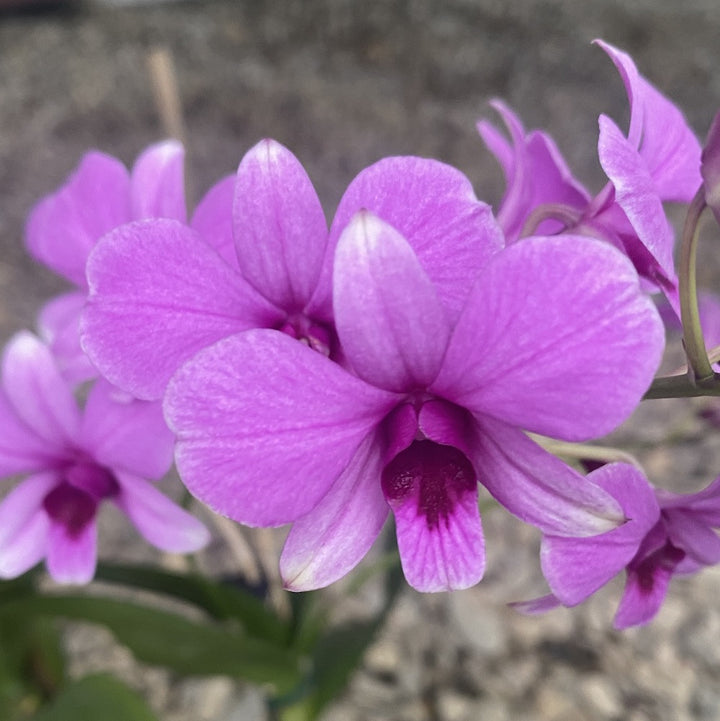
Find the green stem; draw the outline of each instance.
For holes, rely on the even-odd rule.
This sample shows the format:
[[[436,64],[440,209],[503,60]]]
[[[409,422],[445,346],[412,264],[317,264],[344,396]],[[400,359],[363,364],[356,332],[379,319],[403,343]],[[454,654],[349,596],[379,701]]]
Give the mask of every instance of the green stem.
[[[653,399],[691,397],[720,396],[720,380],[714,377],[704,380],[702,387],[688,375],[677,375],[657,378],[653,381],[650,387],[643,397],[643,400]]]
[[[702,213],[706,206],[704,189],[702,185],[690,204],[684,225],[681,246],[679,276],[679,286],[683,339],[693,384],[704,390],[706,386],[716,386],[715,374],[707,354],[699,316],[696,277],[696,259],[699,234],[699,221]]]
[[[569,206],[557,203],[546,203],[538,206],[531,212],[524,224],[520,234],[521,238],[529,236],[534,234],[541,223],[546,220],[555,220],[561,223],[567,228],[575,226],[581,218],[581,214],[575,209]]]

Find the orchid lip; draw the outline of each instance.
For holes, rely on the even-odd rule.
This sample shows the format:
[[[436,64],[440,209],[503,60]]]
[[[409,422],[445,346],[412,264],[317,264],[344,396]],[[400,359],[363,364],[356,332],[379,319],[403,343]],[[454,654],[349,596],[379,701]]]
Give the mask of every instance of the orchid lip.
[[[279,326],[278,330],[296,339],[305,345],[327,357],[332,357],[336,344],[334,331],[325,324],[316,322],[302,313],[297,313],[288,316]]]

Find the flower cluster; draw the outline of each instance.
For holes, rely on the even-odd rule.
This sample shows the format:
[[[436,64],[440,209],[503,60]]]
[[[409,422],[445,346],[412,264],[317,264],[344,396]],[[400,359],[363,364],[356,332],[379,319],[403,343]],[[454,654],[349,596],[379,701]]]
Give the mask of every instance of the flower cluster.
[[[553,140],[540,130],[527,133],[513,111],[496,101],[510,140],[485,120],[477,128],[506,173],[507,191],[497,213],[477,198],[466,176],[442,162],[416,157],[388,157],[361,171],[347,188],[329,227],[311,181],[294,154],[274,140],[262,140],[243,157],[236,174],[214,185],[187,220],[183,190],[181,145],[171,141],[146,150],[130,174],[113,158],[90,152],[66,185],[35,208],[28,223],[27,244],[34,256],[70,280],[77,289],[51,302],[40,315],[43,344],[26,333],[10,343],[6,352],[0,410],[17,437],[0,446],[0,469],[33,474],[0,505],[0,552],[0,571],[13,576],[47,553],[50,573],[63,580],[85,580],[93,574],[95,509],[102,499],[114,500],[153,544],[180,550],[196,548],[205,534],[140,477],[155,478],[165,470],[172,436],[178,473],[192,494],[219,513],[250,526],[292,525],[279,563],[284,582],[293,591],[324,587],[346,574],[365,556],[392,513],[405,578],[422,592],[467,588],[482,579],[486,556],[478,500],[484,493],[543,534],[542,565],[552,595],[523,605],[529,611],[579,603],[625,568],[629,580],[616,622],[622,627],[647,621],[658,609],[670,576],[719,561],[717,482],[696,496],[680,497],[653,490],[638,468],[614,463],[585,476],[544,449],[528,432],[571,442],[599,438],[629,417],[650,385],[664,349],[664,328],[650,294],[661,290],[680,316],[673,233],[662,206],[666,200],[689,202],[701,185],[701,147],[678,109],[639,74],[629,55],[601,42],[628,89],[631,118],[626,136],[610,118],[601,115],[598,156],[609,182],[594,196],[574,178]],[[81,416],[66,386],[97,377]]]

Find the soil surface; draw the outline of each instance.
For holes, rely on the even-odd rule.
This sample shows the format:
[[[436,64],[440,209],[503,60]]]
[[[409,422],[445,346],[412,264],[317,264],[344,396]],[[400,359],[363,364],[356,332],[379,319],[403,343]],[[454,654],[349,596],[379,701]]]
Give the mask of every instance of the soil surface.
[[[550,130],[577,176],[598,190],[604,181],[595,154],[598,114],[607,113],[623,126],[629,116],[623,86],[611,62],[590,41],[598,36],[632,53],[641,71],[683,108],[693,128],[703,137],[720,102],[720,8],[715,0],[656,0],[577,2],[569,0],[463,0],[360,3],[349,0],[276,1],[141,3],[59,3],[53,11],[0,13],[0,343],[22,328],[31,326],[41,304],[66,286],[24,254],[23,221],[35,201],[61,184],[88,148],[99,148],[129,163],[146,144],[163,137],[146,68],[147,53],[158,45],[169,47],[175,57],[188,137],[188,170],[196,199],[213,181],[234,170],[245,151],[261,137],[274,137],[295,151],[313,180],[330,217],[347,183],[361,169],[386,154],[427,155],[456,165],[472,179],[478,196],[496,205],[504,188],[501,173],[473,128],[479,116],[493,116],[487,101],[500,96],[518,111],[527,126]],[[490,555],[487,578],[476,588],[457,594],[424,596],[407,589],[346,694],[326,715],[326,721],[681,721],[720,718],[720,568],[674,583],[662,612],[650,626],[623,633],[612,631],[611,622],[621,587],[614,583],[581,608],[556,611],[541,618],[523,618],[504,604],[544,592],[537,561],[537,534],[497,510],[484,519]],[[221,679],[182,681],[155,669],[141,668],[102,631],[77,627],[67,636],[75,674],[98,668],[113,669],[146,694],[163,721],[242,721],[264,718],[259,691]],[[720,434],[696,414],[698,404],[681,401],[647,402],[611,441],[638,455],[655,484],[675,490],[698,490],[720,473]],[[143,558],[148,552],[116,518],[108,518],[101,550],[105,557]],[[720,290],[716,229],[709,226],[701,266],[702,283]],[[228,562],[220,540],[200,560],[211,569]],[[362,598],[350,601],[348,614],[368,601]]]

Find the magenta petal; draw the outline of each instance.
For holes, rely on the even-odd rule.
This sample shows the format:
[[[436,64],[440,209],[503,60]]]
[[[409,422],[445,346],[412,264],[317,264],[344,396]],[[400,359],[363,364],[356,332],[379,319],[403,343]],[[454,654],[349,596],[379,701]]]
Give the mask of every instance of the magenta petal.
[[[475,287],[452,336],[440,373],[430,390],[476,413],[486,414],[531,431],[575,441],[606,434],[629,416],[649,385],[658,366],[664,343],[663,327],[653,303],[639,290],[637,275],[627,258],[606,243],[574,235],[549,238],[529,238],[504,250],[490,262]]]
[[[485,565],[484,541],[478,506],[476,472],[464,454],[455,448],[428,441],[417,441],[398,455],[383,470],[382,489],[395,517],[398,544],[403,570],[408,583],[419,591],[434,592],[468,588],[481,580]]]
[[[546,536],[542,541],[541,557],[543,572],[551,589],[564,605],[572,606],[582,602],[624,569],[636,554],[643,539],[659,519],[660,511],[653,489],[640,471],[629,464],[614,463],[602,467],[587,476],[587,483],[596,483],[618,500],[628,520],[620,526],[606,533],[588,538]]]
[[[86,292],[71,292],[54,298],[41,309],[38,319],[38,329],[40,335],[50,348],[64,379],[71,385],[76,385],[96,377],[98,373],[83,350],[80,344],[80,316],[86,300]]]
[[[117,472],[116,477],[120,487],[120,494],[113,500],[128,517],[143,537],[150,543],[161,550],[178,553],[189,553],[197,551],[207,545],[211,535],[202,523],[163,494],[151,484],[144,480],[131,474]]]
[[[520,430],[485,417],[477,425],[472,461],[479,474],[479,480],[501,504],[520,519],[537,527],[547,534],[563,536],[591,536],[611,530],[624,521],[625,517],[619,504],[611,495],[538,446]]]
[[[126,168],[113,157],[97,152],[90,152],[84,156],[78,168],[63,187],[41,201],[30,214],[26,229],[26,243],[31,254],[40,261],[81,288],[86,287],[85,266],[90,251],[99,238],[112,229],[130,220],[130,181]]]
[[[85,407],[80,435],[80,442],[91,457],[99,463],[115,470],[122,469],[146,478],[158,479],[168,471],[172,463],[174,439],[163,418],[161,403],[137,400],[100,378],[90,391]]]
[[[69,529],[64,523],[50,520],[47,544],[47,557],[46,561],[48,573],[57,583],[72,584],[85,584],[90,582],[94,576],[97,559],[97,526],[94,517],[80,529]]]
[[[192,218],[191,227],[200,234],[205,241],[232,267],[238,267],[238,263],[233,235],[232,209],[235,183],[235,175],[229,175],[221,180],[212,187],[199,202]]]
[[[639,74],[630,56],[607,43],[596,39],[597,44],[607,53],[616,66],[624,82],[630,103],[631,117],[628,139],[633,147],[640,152],[651,176],[657,193],[663,201],[689,202],[701,184],[700,169],[701,147],[679,109]]]
[[[656,261],[665,278],[672,281],[675,277],[673,257],[674,236],[666,217],[653,180],[643,159],[638,152],[622,134],[613,121],[602,114],[599,119],[600,133],[598,148],[599,158],[603,169],[615,188],[615,200],[625,213],[638,237]]]
[[[538,615],[562,606],[561,602],[552,593],[547,595],[526,601],[513,602],[508,605],[515,610],[524,615]]]
[[[131,179],[131,204],[133,221],[148,218],[170,218],[185,222],[187,215],[185,200],[184,175],[184,160],[185,152],[181,143],[175,140],[169,140],[149,146],[137,159],[132,170]]]
[[[670,580],[673,574],[671,566],[655,565],[651,572],[628,569],[626,584],[614,621],[614,627],[620,630],[633,626],[643,625],[651,621],[658,612],[666,595]]]
[[[225,263],[197,233],[174,220],[155,219],[125,225],[104,238],[90,257],[88,264],[89,298],[81,323],[83,346],[93,362],[107,379],[138,397],[151,400],[160,398],[170,377],[180,364],[199,350],[222,338],[247,328],[272,325],[280,318],[278,312],[252,290],[237,272]]]
[[[379,161],[361,172],[352,182],[344,194],[332,223],[323,271],[313,305],[320,307],[328,303],[331,293],[332,265],[338,240],[353,216],[362,209],[368,210],[390,225],[407,240],[433,284],[452,321],[456,317],[479,270],[504,244],[502,233],[487,205],[477,200],[469,180],[456,169],[434,160],[412,157],[391,157]]]
[[[286,541],[280,560],[280,570],[287,589],[295,591],[306,591],[327,586],[345,575],[357,565],[367,553],[380,532],[389,512],[381,488],[380,480],[382,469],[381,447],[375,433],[370,433],[363,441],[345,470],[318,504],[307,514],[294,523]]]
[[[295,521],[315,507],[347,466],[365,436],[397,402],[397,396],[369,386],[317,352],[282,333],[269,330],[256,330],[232,336],[202,351],[180,368],[170,383],[165,398],[165,417],[178,438],[176,459],[181,478],[193,494],[219,512],[248,525],[272,526]]]
[[[333,303],[338,334],[348,361],[360,377],[377,386],[399,392],[429,385],[438,372],[450,333],[450,328],[434,287],[405,239],[390,226],[369,212],[360,212],[353,218],[338,242],[335,262]]]
[[[0,578],[13,578],[23,573],[38,563],[45,555],[49,524],[48,517],[43,508],[44,497],[57,485],[57,478],[51,473],[40,473],[24,480],[7,495],[0,503]]]
[[[672,544],[681,549],[693,560],[704,565],[714,565],[720,562],[720,539],[713,529],[709,527],[691,510],[674,509],[670,511],[664,511],[663,515],[667,532]]]
[[[319,277],[327,240],[327,225],[320,202],[307,174],[295,156],[281,144],[271,140],[263,140],[251,149],[244,157],[238,169],[234,195],[233,211],[234,233],[238,262],[245,278],[261,293],[275,304],[289,312],[301,311],[311,298]]]
[[[24,422],[32,431],[49,444],[48,453],[58,452],[64,447],[73,443],[79,430],[80,413],[74,397],[69,387],[61,376],[57,366],[48,348],[34,335],[26,331],[15,334],[6,347],[2,362],[2,387],[18,418]]]
[[[692,494],[677,494],[662,490],[658,492],[661,508],[672,512],[676,509],[683,509],[691,512],[695,518],[711,526],[720,527],[720,478],[717,478],[703,490]]]

